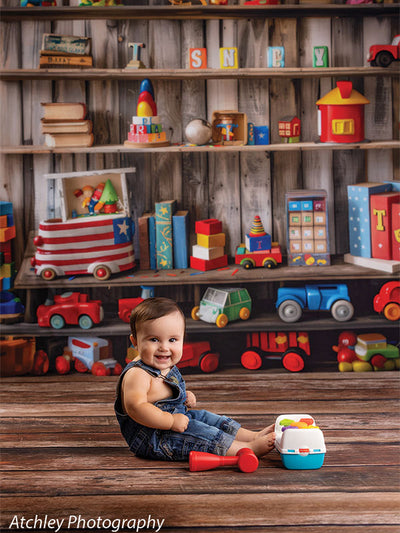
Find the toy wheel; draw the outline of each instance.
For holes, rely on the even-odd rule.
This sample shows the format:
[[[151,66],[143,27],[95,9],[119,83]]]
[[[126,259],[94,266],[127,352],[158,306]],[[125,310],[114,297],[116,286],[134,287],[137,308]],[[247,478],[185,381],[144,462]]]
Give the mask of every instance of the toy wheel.
[[[112,375],[118,376],[122,373],[123,369],[121,365],[122,364],[116,363],[112,371]]]
[[[70,361],[65,358],[63,355],[56,357],[55,364],[55,368],[57,373],[62,375],[67,374],[70,370]]]
[[[262,367],[263,362],[262,358],[260,354],[254,350],[249,349],[251,350],[247,350],[242,354],[241,359],[241,363],[244,368],[251,370],[256,370]]]
[[[278,265],[271,259],[267,259],[264,263],[263,265],[265,268],[272,269],[276,267]]]
[[[216,325],[220,328],[222,328],[226,326],[228,322],[228,317],[224,314],[223,313],[219,315],[218,316],[216,320]]]
[[[74,362],[74,367],[77,372],[84,373],[88,371],[88,369],[86,365],[80,360],[76,358]]]
[[[92,328],[93,326],[93,320],[87,315],[81,315],[79,318],[79,325],[81,328],[86,330]]]
[[[303,370],[305,366],[305,362],[303,357],[300,351],[297,351],[293,349],[288,351],[283,355],[282,360],[282,364],[284,368],[292,372],[299,372]]]
[[[342,322],[347,321],[351,319],[354,313],[354,309],[353,305],[349,302],[345,300],[338,300],[332,305],[331,312],[333,318],[337,321]]]
[[[377,66],[381,67],[385,67],[385,68],[389,66],[393,60],[393,56],[388,52],[386,51],[382,51],[376,56],[375,61]]]
[[[252,269],[254,265],[253,264],[250,260],[245,260],[240,264],[246,269]]]
[[[110,371],[103,363],[99,362],[95,362],[92,366],[92,367],[91,371],[93,375],[98,376],[106,376],[110,375]]]
[[[250,316],[250,310],[248,308],[244,307],[241,309],[240,310],[239,315],[240,319],[245,320],[247,320]]]
[[[198,314],[200,307],[198,306],[194,306],[191,312],[191,318],[194,320],[200,320],[200,316],[199,318]]]
[[[279,306],[278,310],[278,314],[281,319],[285,322],[291,323],[297,321],[301,318],[302,314],[302,309],[300,305],[295,301],[290,300],[286,300]]]
[[[379,369],[383,369],[384,367],[384,365],[387,360],[383,355],[379,354],[375,354],[371,359],[370,362],[373,366]]]
[[[202,371],[206,373],[214,372],[218,367],[219,363],[219,355],[215,353],[210,352],[202,355],[201,356],[199,362],[199,366]]]
[[[400,305],[396,303],[390,303],[385,306],[383,314],[384,314],[385,318],[391,321],[395,321],[400,319]]]
[[[111,275],[111,271],[110,268],[104,265],[100,265],[96,266],[93,272],[93,275],[96,279],[101,280],[105,280],[109,279]]]
[[[42,279],[46,281],[50,281],[56,278],[56,273],[53,269],[49,268],[47,268],[43,270],[40,275]]]
[[[55,329],[61,329],[65,326],[65,322],[64,318],[60,315],[54,314],[50,319],[50,325]]]

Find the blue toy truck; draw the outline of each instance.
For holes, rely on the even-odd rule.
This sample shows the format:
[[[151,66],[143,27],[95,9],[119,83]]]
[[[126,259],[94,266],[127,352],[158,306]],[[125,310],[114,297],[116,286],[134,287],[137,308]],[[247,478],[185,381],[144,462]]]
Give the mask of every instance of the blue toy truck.
[[[285,322],[290,323],[297,322],[301,318],[304,308],[313,311],[321,310],[330,311],[333,318],[337,321],[342,322],[350,320],[354,313],[354,308],[349,298],[347,285],[343,284],[315,284],[302,287],[286,287],[278,289],[278,297],[276,303],[276,307],[280,318]]]

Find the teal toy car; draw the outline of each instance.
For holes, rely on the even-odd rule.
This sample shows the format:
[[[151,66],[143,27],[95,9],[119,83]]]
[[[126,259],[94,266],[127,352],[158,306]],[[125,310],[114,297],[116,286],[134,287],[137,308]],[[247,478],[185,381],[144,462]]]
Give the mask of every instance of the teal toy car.
[[[242,288],[235,288],[219,289],[209,287],[204,294],[199,306],[196,306],[192,309],[191,316],[194,320],[202,320],[209,323],[214,323],[221,328],[226,326],[228,322],[240,319],[247,320],[251,314],[252,302],[250,296],[247,290]]]

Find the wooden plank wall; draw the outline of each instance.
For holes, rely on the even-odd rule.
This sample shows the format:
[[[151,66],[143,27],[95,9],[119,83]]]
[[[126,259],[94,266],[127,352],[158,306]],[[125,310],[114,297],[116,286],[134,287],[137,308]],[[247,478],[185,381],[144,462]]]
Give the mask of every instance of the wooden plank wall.
[[[155,201],[175,197],[181,208],[190,209],[193,233],[195,219],[211,216],[222,219],[228,238],[227,251],[232,254],[248,229],[254,215],[259,214],[275,240],[285,244],[285,191],[295,188],[325,188],[329,194],[331,249],[339,254],[348,251],[346,185],[360,181],[399,178],[398,157],[390,150],[346,150],[334,151],[325,150],[301,153],[213,154],[68,154],[62,155],[2,156],[0,199],[13,201],[17,221],[16,260],[20,263],[29,231],[38,227],[39,220],[58,214],[57,191],[42,178],[44,173],[126,166],[136,166],[137,174],[129,183],[132,212],[135,219],[145,210],[152,209]],[[188,67],[188,48],[207,46],[209,67],[219,67],[218,46],[238,46],[241,67],[265,66],[268,45],[284,45],[287,66],[312,66],[312,46],[328,44],[332,66],[364,66],[368,47],[373,41],[389,42],[394,34],[400,32],[398,20],[387,17],[330,18],[306,18],[260,19],[233,21],[106,21],[29,21],[18,23],[1,23],[1,66],[9,68],[33,68],[37,66],[42,33],[49,32],[92,36],[94,65],[98,67],[115,68],[125,66],[130,58],[129,41],[146,42],[142,57],[147,66],[157,68]],[[335,79],[266,80],[160,81],[154,83],[157,103],[164,127],[169,133],[173,142],[182,142],[185,125],[194,117],[210,118],[213,110],[225,108],[246,112],[249,120],[257,125],[270,124],[271,143],[279,142],[276,123],[282,116],[296,113],[302,118],[302,140],[317,140],[317,115],[316,100],[334,86]],[[57,81],[28,81],[24,82],[1,82],[1,105],[2,144],[43,144],[40,128],[40,102],[59,101],[85,101],[94,124],[95,144],[121,144],[126,137],[138,97],[139,81]],[[398,81],[389,77],[356,78],[352,80],[356,88],[372,101],[366,110],[366,136],[371,139],[389,139],[398,135]],[[150,4],[164,4],[166,0],[153,0]]]

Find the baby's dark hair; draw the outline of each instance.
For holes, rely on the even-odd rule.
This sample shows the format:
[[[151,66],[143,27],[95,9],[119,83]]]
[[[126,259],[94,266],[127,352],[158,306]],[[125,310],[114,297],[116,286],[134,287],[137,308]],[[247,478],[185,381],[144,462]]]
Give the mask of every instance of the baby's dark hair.
[[[172,299],[160,297],[146,299],[133,309],[130,318],[130,324],[131,332],[134,338],[137,338],[137,332],[141,324],[147,321],[157,319],[177,311],[180,313],[185,323],[185,317],[183,312],[176,302]]]

